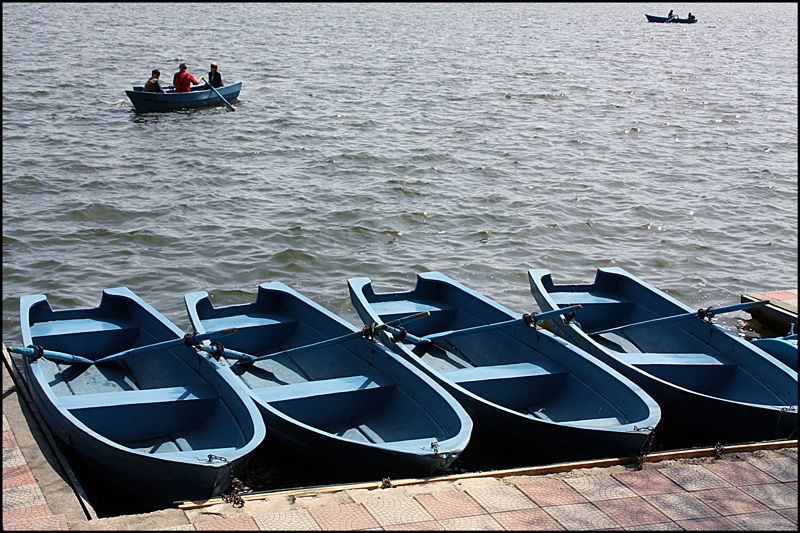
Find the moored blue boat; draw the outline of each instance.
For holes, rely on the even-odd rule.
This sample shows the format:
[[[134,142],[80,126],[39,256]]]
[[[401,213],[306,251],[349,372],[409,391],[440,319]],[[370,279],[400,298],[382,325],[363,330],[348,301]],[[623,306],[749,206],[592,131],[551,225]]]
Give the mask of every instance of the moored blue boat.
[[[427,475],[445,470],[467,446],[472,430],[472,421],[460,405],[438,385],[377,342],[366,339],[363,332],[336,315],[281,283],[260,284],[254,303],[214,307],[207,292],[196,292],[184,296],[191,322],[198,333],[235,327],[237,332],[220,339],[222,356],[250,391],[264,418],[271,438],[298,454],[298,458],[313,457],[326,466],[345,468],[354,476],[404,476]]]
[[[582,459],[628,456],[642,452],[660,418],[660,410],[654,401],[626,378],[551,333],[527,325],[524,318],[440,273],[418,274],[416,286],[412,291],[376,293],[368,277],[348,280],[351,299],[363,322],[383,324],[421,312],[431,312],[430,316],[409,322],[401,330],[381,332],[381,340],[408,361],[433,378],[462,403],[484,436],[537,464]]]
[[[99,307],[53,311],[45,295],[22,296],[20,303],[22,337],[26,346],[38,346],[22,357],[26,381],[36,405],[52,432],[74,452],[77,458],[102,479],[104,483],[147,508],[165,508],[180,500],[197,500],[218,497],[230,489],[233,476],[239,476],[266,434],[264,423],[246,391],[227,367],[219,365],[210,355],[185,345],[183,332],[127,288],[105,289]]]
[[[229,101],[237,98],[241,90],[242,82],[238,82],[213,90],[207,85],[200,85],[191,88],[190,92],[177,93],[173,90],[167,90],[163,93],[144,92],[144,86],[136,86],[131,90],[126,90],[127,95],[138,112],[159,112],[218,105],[224,105],[223,100],[220,96]]]
[[[692,445],[727,444],[785,438],[795,433],[797,428],[797,372],[743,339],[710,322],[713,309],[694,310],[618,267],[598,269],[592,284],[555,285],[548,270],[536,269],[529,271],[531,290],[540,308],[547,311],[570,305],[582,305],[571,321],[559,316],[548,321],[553,330],[626,376],[651,395],[662,408],[661,432]]]

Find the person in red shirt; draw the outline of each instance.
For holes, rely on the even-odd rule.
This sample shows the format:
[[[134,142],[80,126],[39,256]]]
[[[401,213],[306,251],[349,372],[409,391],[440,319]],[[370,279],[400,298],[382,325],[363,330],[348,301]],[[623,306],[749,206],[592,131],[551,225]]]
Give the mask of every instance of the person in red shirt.
[[[190,92],[190,84],[197,85],[205,77],[201,77],[198,81],[191,74],[187,72],[187,67],[186,63],[181,63],[179,66],[179,72],[175,73],[173,79],[173,83],[176,92]]]

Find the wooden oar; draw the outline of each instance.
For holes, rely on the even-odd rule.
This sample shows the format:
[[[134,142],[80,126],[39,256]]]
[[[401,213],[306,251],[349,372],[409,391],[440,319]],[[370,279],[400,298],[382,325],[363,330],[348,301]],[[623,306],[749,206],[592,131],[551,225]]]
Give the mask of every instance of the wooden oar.
[[[214,91],[227,106],[229,108],[233,111],[237,110],[216,90],[210,82],[206,80],[206,84]]]
[[[488,324],[461,329],[435,333],[421,337],[422,340],[428,341],[465,334],[469,334],[479,332],[503,328],[515,325],[530,323],[535,324],[540,321],[581,309],[582,305],[574,305],[538,314],[534,313],[527,318],[523,318],[513,319],[501,322]]]
[[[769,303],[769,300],[763,300],[722,307],[715,309],[711,307],[681,314],[647,320],[624,325],[595,332],[586,332],[590,335],[599,335],[616,331],[643,326],[667,323],[681,320],[689,318],[710,318],[717,314],[765,306]]]
[[[173,347],[187,342],[187,337],[182,337],[148,345],[137,347],[110,355],[96,361],[95,364],[104,363],[120,359],[132,355],[139,354],[155,350]],[[236,328],[229,328],[224,330],[200,334],[196,333],[188,336],[188,341],[193,345],[199,344],[202,341],[214,337],[224,336],[236,332]]]
[[[74,363],[93,364],[92,360],[83,357],[56,351],[45,350],[40,347],[17,347],[11,346],[7,348],[11,352],[23,355],[27,357],[31,360],[34,360],[39,357],[43,357],[55,361],[70,363]]]
[[[306,351],[340,343],[347,340],[364,337],[365,333],[363,329],[358,331],[353,332],[337,337],[302,346],[260,356],[250,360],[239,360],[233,365],[247,364],[282,355],[294,354]],[[377,333],[390,326],[394,326],[431,315],[429,311],[424,311],[383,324],[372,326],[372,332]]]

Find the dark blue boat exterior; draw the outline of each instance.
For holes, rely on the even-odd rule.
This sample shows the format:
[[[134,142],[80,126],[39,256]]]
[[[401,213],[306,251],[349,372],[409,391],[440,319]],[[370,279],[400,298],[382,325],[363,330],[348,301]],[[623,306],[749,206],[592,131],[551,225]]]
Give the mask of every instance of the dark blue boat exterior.
[[[232,368],[249,390],[267,425],[270,438],[302,456],[315,458],[319,464],[339,470],[346,469],[354,476],[387,477],[425,476],[446,470],[468,444],[472,430],[472,421],[460,405],[439,386],[377,342],[365,339],[356,327],[280,282],[260,284],[255,302],[214,308],[206,291],[187,294],[184,299],[192,324],[199,333],[235,327],[236,333],[217,339],[225,348],[259,357],[268,354],[276,355],[254,363],[235,365],[239,359],[229,358]],[[309,345],[355,333],[355,337],[339,343],[291,354],[277,354],[288,349]]]
[[[52,432],[74,452],[81,462],[93,470],[112,489],[148,508],[166,508],[181,500],[201,500],[220,496],[230,488],[232,474],[239,476],[267,432],[257,409],[229,369],[221,366],[205,352],[198,352],[181,342],[176,347],[149,351],[118,360],[95,364],[53,362],[45,358],[22,358],[26,380],[36,405]],[[183,337],[183,332],[127,288],[105,289],[99,307],[53,311],[45,295],[22,296],[20,304],[22,334],[25,345],[38,345],[45,349],[78,355],[94,360],[128,349]]]
[[[396,342],[386,332],[381,333],[381,341],[437,381],[465,407],[483,436],[537,464],[582,459],[629,456],[641,452],[660,418],[660,411],[655,402],[624,377],[551,333],[524,325],[520,316],[440,273],[418,274],[416,288],[407,292],[376,293],[368,277],[348,280],[351,299],[360,317],[367,323],[385,323],[417,312],[430,311],[431,316],[404,324],[407,333],[418,336],[518,319],[518,325],[439,340],[427,345]]]
[[[687,18],[684,19],[676,17],[668,18],[670,17],[662,17],[645,14],[648,22],[663,23],[696,23],[698,19],[694,18],[691,19]]]
[[[667,323],[647,325],[596,335],[607,329],[654,319],[698,312],[618,267],[598,269],[593,284],[555,285],[548,270],[534,269],[529,271],[531,291],[540,308],[545,311],[568,305],[583,305],[569,324],[562,316],[548,321],[554,331],[625,375],[652,396],[662,408],[661,433],[694,446],[748,442],[786,438],[797,432],[797,373],[747,341],[712,323],[692,316]]]
[[[192,87],[190,92],[177,93],[173,90],[160,93],[143,92],[143,86],[137,86],[130,90],[126,90],[127,95],[138,112],[159,112],[218,105],[224,105],[223,99],[207,86]],[[220,95],[229,101],[237,98],[241,90],[242,82],[238,82],[217,89]]]

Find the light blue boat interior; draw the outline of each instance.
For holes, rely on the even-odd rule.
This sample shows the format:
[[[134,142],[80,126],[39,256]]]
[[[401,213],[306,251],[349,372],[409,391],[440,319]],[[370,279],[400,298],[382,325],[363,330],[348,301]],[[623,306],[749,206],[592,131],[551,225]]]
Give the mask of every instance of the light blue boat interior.
[[[97,365],[58,363],[42,358],[33,363],[56,399],[67,412],[96,433],[124,447],[151,454],[170,454],[181,453],[198,455],[198,451],[223,454],[228,450],[244,447],[252,440],[254,432],[252,421],[238,413],[235,417],[228,403],[236,398],[222,396],[220,392],[228,387],[219,376],[209,369],[201,369],[196,351],[182,344],[175,348],[152,351]],[[23,297],[23,312],[27,311],[23,335],[25,343],[39,345],[46,349],[78,355],[94,360],[132,348],[181,337],[183,333],[174,326],[158,319],[126,289],[112,289],[105,292],[98,308],[53,311],[45,296]]]
[[[621,268],[598,269],[594,283],[555,285],[548,271],[531,270],[531,285],[542,284],[538,292],[545,295],[554,306],[582,305],[574,317],[580,329],[619,360],[664,381],[686,389],[720,398],[753,404],[776,405],[797,405],[797,381],[786,370],[778,367],[771,359],[765,360],[761,352],[752,348],[749,343],[719,327],[697,318],[688,318],[668,323],[640,326],[597,335],[593,332],[667,316],[696,311],[630,275]]]
[[[354,339],[298,353],[281,354],[250,364],[232,366],[256,400],[277,410],[286,418],[347,440],[368,444],[405,446],[417,450],[433,441],[442,442],[459,434],[463,424],[448,401],[426,386],[379,344],[371,343],[360,336]],[[225,347],[255,356],[273,354],[352,333],[359,330],[281,283],[268,283],[260,285],[255,302],[214,308],[205,291],[186,295],[186,304],[193,324],[199,333],[236,327],[236,333],[218,339]]]

